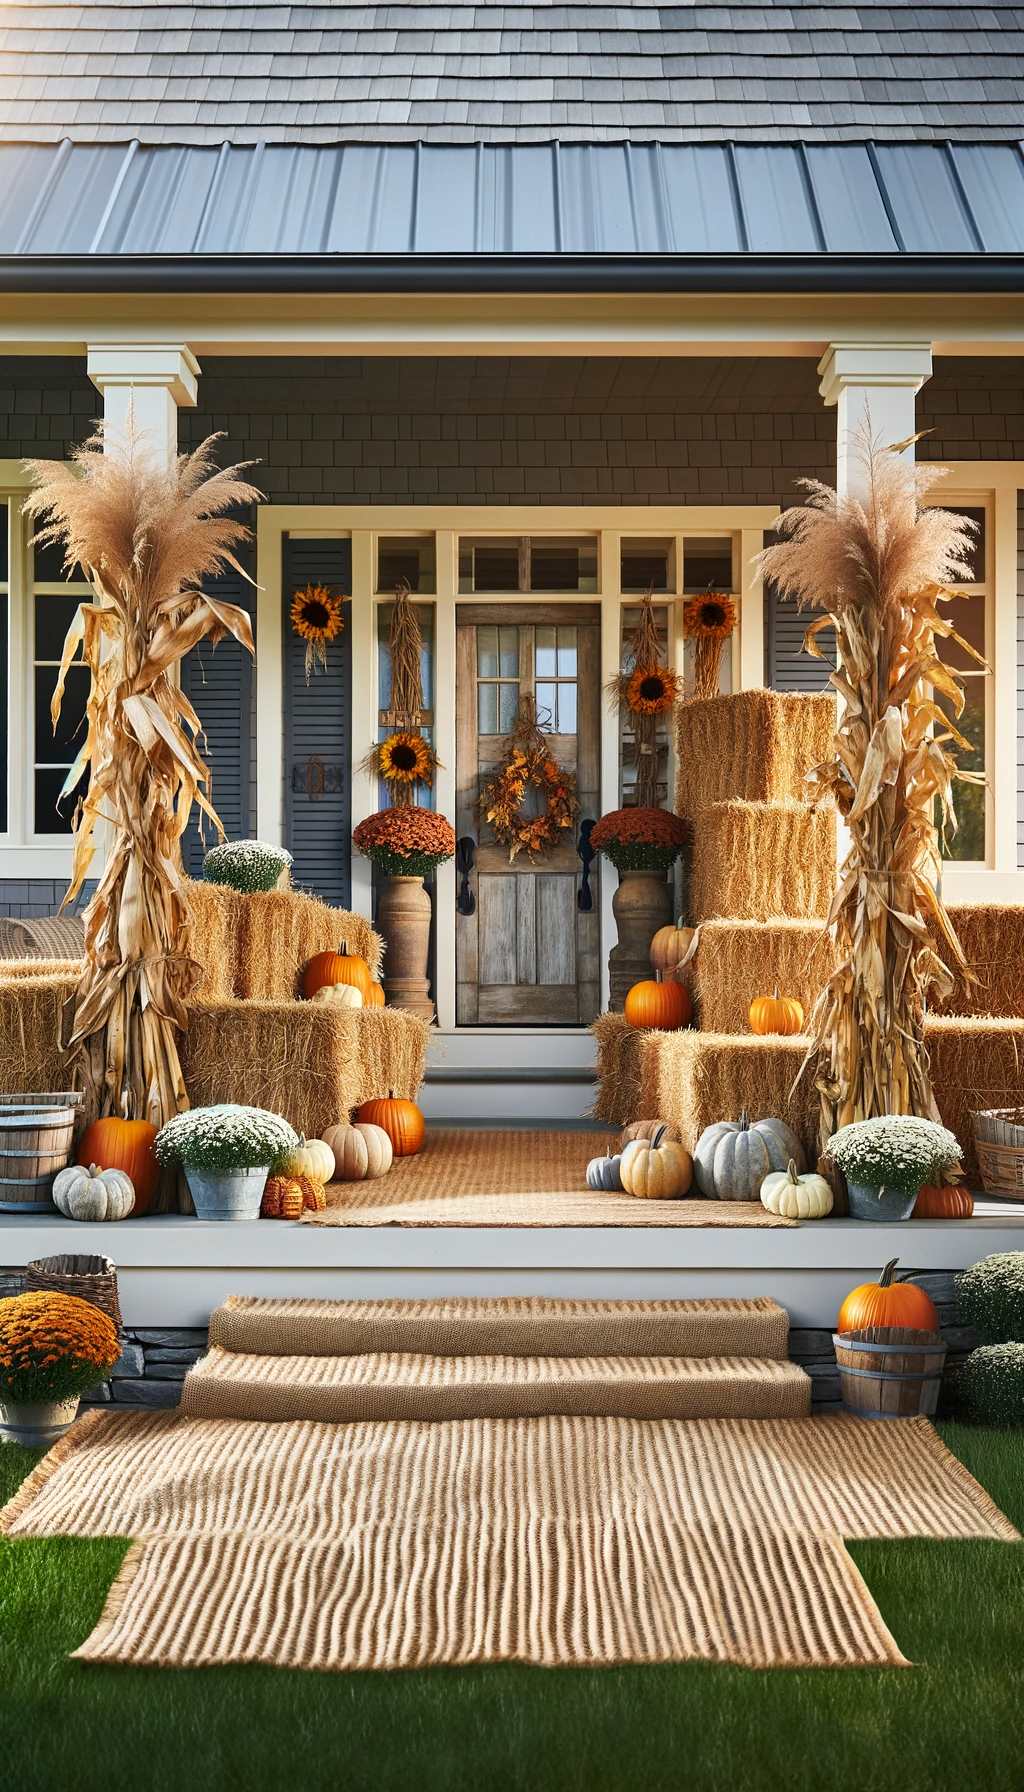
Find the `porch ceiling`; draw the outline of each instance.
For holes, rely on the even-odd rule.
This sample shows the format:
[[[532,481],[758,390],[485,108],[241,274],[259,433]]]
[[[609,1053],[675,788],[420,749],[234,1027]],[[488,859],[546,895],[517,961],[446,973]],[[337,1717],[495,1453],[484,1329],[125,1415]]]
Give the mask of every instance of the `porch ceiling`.
[[[0,290],[69,288],[234,290],[563,289],[715,290],[1004,289],[1019,285],[1024,243],[1024,158],[1018,143],[839,143],[432,145],[367,143],[156,145],[66,142],[0,144]]]

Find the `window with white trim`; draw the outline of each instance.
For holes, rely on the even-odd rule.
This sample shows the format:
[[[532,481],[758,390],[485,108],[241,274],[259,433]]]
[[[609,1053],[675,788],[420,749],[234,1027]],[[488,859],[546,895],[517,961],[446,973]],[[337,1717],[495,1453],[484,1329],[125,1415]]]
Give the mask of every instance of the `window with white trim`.
[[[965,708],[955,727],[970,744],[970,750],[956,749],[959,769],[988,777],[988,786],[956,780],[953,795],[958,828],[943,844],[946,863],[985,865],[991,852],[991,724],[992,678],[971,654],[949,639],[938,642],[938,656],[963,681]],[[993,503],[991,497],[956,499],[941,493],[939,499],[945,507],[971,520],[976,526],[971,554],[973,578],[956,586],[958,600],[940,606],[964,641],[991,666],[993,661],[993,625],[994,591],[992,539]],[[937,694],[939,705],[948,709],[948,701]]]

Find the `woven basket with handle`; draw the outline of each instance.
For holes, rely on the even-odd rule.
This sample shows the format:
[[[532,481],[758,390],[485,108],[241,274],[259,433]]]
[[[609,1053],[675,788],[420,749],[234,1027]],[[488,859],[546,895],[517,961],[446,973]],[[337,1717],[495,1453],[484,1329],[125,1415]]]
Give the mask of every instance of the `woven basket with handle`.
[[[992,1196],[1024,1200],[1024,1107],[977,1111],[972,1114],[977,1156],[984,1190]]]
[[[56,1292],[76,1296],[99,1308],[110,1316],[120,1337],[123,1328],[119,1304],[116,1267],[111,1260],[100,1256],[63,1254],[32,1261],[26,1267],[25,1292]]]

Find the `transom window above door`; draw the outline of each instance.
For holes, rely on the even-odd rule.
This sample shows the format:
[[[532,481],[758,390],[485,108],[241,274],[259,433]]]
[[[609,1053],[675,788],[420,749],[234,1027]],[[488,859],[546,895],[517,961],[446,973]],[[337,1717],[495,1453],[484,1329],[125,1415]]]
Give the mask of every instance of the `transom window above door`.
[[[597,592],[597,536],[580,537],[481,536],[460,538],[458,552],[459,593],[555,593],[564,594]]]

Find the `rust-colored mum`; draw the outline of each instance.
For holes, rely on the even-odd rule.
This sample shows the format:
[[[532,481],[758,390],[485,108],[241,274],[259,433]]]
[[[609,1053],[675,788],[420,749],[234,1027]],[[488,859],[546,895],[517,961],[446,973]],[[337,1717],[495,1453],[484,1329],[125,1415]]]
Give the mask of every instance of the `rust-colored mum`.
[[[358,850],[375,863],[389,875],[424,875],[455,854],[455,831],[445,816],[436,811],[416,806],[389,808],[375,813],[357,825],[353,832],[353,840]]]
[[[80,1298],[55,1292],[25,1293],[0,1301],[0,1394],[13,1402],[46,1402],[66,1399],[91,1387],[103,1379],[119,1358],[120,1348],[114,1324],[105,1312]]]

